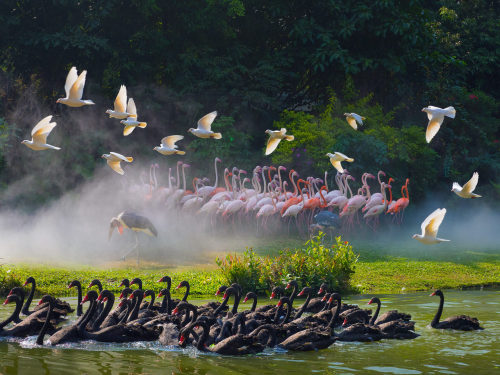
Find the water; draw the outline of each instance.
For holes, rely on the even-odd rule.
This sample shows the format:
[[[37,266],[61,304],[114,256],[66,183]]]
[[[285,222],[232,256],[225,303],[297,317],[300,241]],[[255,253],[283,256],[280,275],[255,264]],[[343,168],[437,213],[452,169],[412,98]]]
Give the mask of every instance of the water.
[[[172,347],[162,347],[155,343],[113,344],[102,344],[91,341],[48,348],[35,345],[35,337],[14,341],[0,341],[0,374],[74,374],[91,373],[114,374],[145,374],[158,373],[181,374],[307,374],[311,373],[330,374],[487,374],[500,373],[500,291],[491,290],[475,291],[446,291],[443,318],[459,314],[467,314],[478,318],[485,330],[474,332],[435,330],[427,327],[437,309],[439,297],[429,297],[429,293],[415,293],[404,295],[378,295],[383,304],[381,314],[388,309],[397,309],[411,314],[416,323],[416,330],[421,336],[414,340],[384,340],[372,343],[336,343],[327,349],[315,352],[298,353],[267,349],[264,353],[255,356],[231,357],[202,353],[192,348],[182,350]],[[345,301],[365,305],[371,296],[352,296]],[[14,307],[0,305],[0,319],[4,318]]]

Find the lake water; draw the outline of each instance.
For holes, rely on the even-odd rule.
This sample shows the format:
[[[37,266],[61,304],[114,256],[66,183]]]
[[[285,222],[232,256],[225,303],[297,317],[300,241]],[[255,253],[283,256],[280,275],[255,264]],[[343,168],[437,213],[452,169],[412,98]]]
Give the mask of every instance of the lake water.
[[[42,347],[35,345],[35,337],[18,340],[0,339],[0,374],[81,374],[86,373],[117,374],[150,374],[154,373],[177,374],[306,374],[314,373],[331,374],[500,374],[500,290],[470,290],[466,291],[445,291],[445,302],[443,318],[453,315],[466,314],[478,318],[485,331],[465,332],[432,329],[428,327],[438,307],[440,297],[429,297],[430,292],[401,295],[377,295],[382,301],[381,313],[389,309],[397,309],[411,314],[416,324],[416,331],[422,336],[413,340],[386,340],[370,343],[336,343],[322,351],[301,353],[270,349],[258,355],[238,357],[231,357],[202,353],[192,348],[183,350],[173,347],[163,347],[156,343],[112,344],[102,344],[90,341],[56,347]],[[345,302],[365,305],[373,295],[359,295],[346,298]],[[12,310],[13,305],[0,305],[0,319],[4,319]],[[68,299],[75,305],[75,299]],[[200,304],[206,301],[195,301]]]

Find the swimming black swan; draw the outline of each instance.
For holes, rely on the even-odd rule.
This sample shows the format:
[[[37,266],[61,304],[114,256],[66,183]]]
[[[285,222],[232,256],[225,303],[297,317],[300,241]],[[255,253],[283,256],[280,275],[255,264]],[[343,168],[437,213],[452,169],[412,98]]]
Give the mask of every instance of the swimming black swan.
[[[45,316],[50,308],[46,308],[30,315],[9,329],[4,329],[0,330],[0,336],[6,336],[19,337],[23,338],[38,333],[45,323]],[[8,296],[4,304],[15,302],[16,306],[14,313],[6,321],[2,322],[1,328],[5,326],[19,316],[19,312],[21,309],[22,302],[20,298],[17,294],[13,294]],[[50,332],[55,332],[55,325],[58,323],[54,320],[49,320],[47,328]],[[52,314],[52,309],[50,309],[50,313]]]
[[[477,330],[481,330],[483,329],[480,325],[478,320],[465,315],[455,316],[450,317],[440,322],[444,301],[444,296],[441,290],[438,289],[429,296],[433,296],[438,295],[440,298],[440,302],[438,310],[435,316],[430,325],[432,328],[439,329],[453,329],[466,331]]]
[[[372,297],[368,303],[369,305],[373,303],[377,303],[377,308],[373,316],[370,321],[370,324],[375,324],[379,325],[391,321],[397,320],[410,321],[412,315],[400,312],[396,310],[391,310],[386,312],[379,317],[378,316],[380,311],[381,305],[381,300],[377,297]]]
[[[309,351],[327,348],[336,341],[336,337],[333,333],[333,325],[340,312],[340,302],[335,309],[335,312],[332,316],[328,325],[315,328],[310,328],[302,330],[288,337],[278,345],[278,346],[288,350],[301,351]],[[332,300],[338,297],[335,295]],[[330,305],[331,301],[329,301]]]

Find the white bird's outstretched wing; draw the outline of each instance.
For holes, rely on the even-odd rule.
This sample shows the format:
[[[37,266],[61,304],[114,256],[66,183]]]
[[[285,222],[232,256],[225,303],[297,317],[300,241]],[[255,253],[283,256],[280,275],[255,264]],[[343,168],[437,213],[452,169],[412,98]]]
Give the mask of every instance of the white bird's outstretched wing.
[[[357,123],[360,123],[358,124],[363,125],[363,121],[365,118],[355,113],[351,113],[352,117],[353,116]]]
[[[335,159],[331,158],[330,161],[332,165],[333,165],[335,169],[339,171],[341,173],[345,172],[344,171],[341,165],[341,162],[339,161],[333,160]]]
[[[354,162],[354,159],[347,156],[346,155],[339,152],[335,152],[334,154],[336,158],[337,159],[341,161],[345,161],[343,160],[350,162]]]
[[[52,115],[48,115],[50,116],[47,116],[38,122],[32,130],[31,134],[32,136],[37,133],[40,129],[42,129],[49,124],[53,116]]]
[[[69,98],[79,100],[82,98],[84,86],[85,84],[87,71],[85,70],[81,72],[81,73],[71,87],[70,92]]]
[[[56,123],[54,122],[50,122],[52,118],[51,114],[40,121],[33,129],[31,134],[34,142],[39,143],[45,144],[48,136],[52,130],[56,125]]]
[[[129,115],[130,117],[134,117],[137,118],[137,111],[135,103],[133,99],[134,98],[129,98],[126,111]]]
[[[455,190],[461,191],[462,189],[462,187],[456,182],[454,182],[452,186],[452,189],[457,189]]]
[[[206,115],[199,119],[197,124],[198,128],[201,128],[205,130],[210,131],[211,129],[211,125],[217,115],[217,111],[214,111]]]
[[[131,157],[125,157],[124,155],[114,152],[110,152],[110,155],[113,156],[113,160],[118,160],[128,162],[132,162],[133,160],[133,158]]]
[[[129,135],[135,130],[135,126],[131,125],[127,125],[124,127],[123,134],[124,136],[128,136]]]
[[[474,172],[472,178],[463,186],[462,191],[466,193],[472,193],[475,189],[478,183],[478,180],[479,176],[477,172]]]
[[[443,220],[446,213],[446,208],[440,209],[438,208],[427,217],[424,221],[421,226],[423,236],[435,238],[437,235],[439,227]]]
[[[120,112],[122,113],[126,112],[127,96],[127,91],[125,85],[121,85],[120,89],[116,98],[114,102],[114,109],[116,112]]]
[[[76,67],[72,67],[69,72],[66,79],[65,86],[66,97],[69,98],[70,92],[71,89],[76,80],[77,80],[78,76]]]
[[[161,144],[164,145],[165,145],[169,148],[173,149],[178,147],[179,146],[175,145],[176,142],[181,140],[185,137],[181,135],[172,135],[170,136],[165,137],[161,140]]]
[[[347,115],[346,119],[348,123],[353,129],[357,130],[358,126],[356,121],[354,117],[348,116]]]
[[[111,161],[113,160],[107,160],[107,163],[113,170],[121,175],[124,175],[124,171],[121,167],[121,163],[120,165],[121,160]]]
[[[431,117],[426,130],[426,139],[427,143],[431,143],[430,142],[437,133],[438,132],[443,121],[443,116],[438,116],[440,117]]]
[[[271,136],[268,141],[267,144],[266,148],[265,155],[269,155],[273,152],[275,151],[281,140],[280,138],[274,137]]]

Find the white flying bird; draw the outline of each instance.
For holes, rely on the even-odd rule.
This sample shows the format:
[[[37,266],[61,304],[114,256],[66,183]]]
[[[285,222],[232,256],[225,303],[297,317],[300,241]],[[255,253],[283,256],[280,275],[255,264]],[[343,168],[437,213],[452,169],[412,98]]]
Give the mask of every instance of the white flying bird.
[[[102,157],[103,158],[107,160],[107,164],[116,172],[121,175],[124,175],[124,172],[122,168],[120,163],[123,161],[125,162],[129,162],[129,163],[133,161],[133,157],[126,157],[118,153],[112,152],[108,153],[110,154],[103,154]]]
[[[363,125],[363,120],[367,119],[355,113],[344,113],[344,116],[346,116],[346,119],[349,124],[353,129],[357,130],[358,126],[358,124],[361,125]]]
[[[441,243],[439,242],[451,241],[445,239],[437,238],[438,229],[442,222],[446,213],[446,208],[440,209],[438,208],[427,217],[421,225],[422,234],[414,234],[412,238],[416,239],[422,243],[427,245]]]
[[[61,148],[47,144],[47,138],[51,131],[56,126],[56,122],[50,122],[52,118],[52,115],[49,115],[38,122],[31,132],[32,140],[23,140],[21,144],[25,144],[28,147],[36,151],[50,149],[59,150]]]
[[[91,100],[82,100],[83,91],[85,83],[87,71],[85,70],[78,76],[76,67],[72,67],[68,74],[66,79],[65,86],[66,98],[60,98],[55,102],[67,105],[71,107],[80,107],[86,105],[94,105],[95,103]]]
[[[161,141],[161,145],[159,146],[154,147],[154,150],[158,152],[163,155],[172,155],[174,154],[183,155],[186,153],[183,151],[177,150],[178,146],[175,143],[180,140],[181,140],[185,137],[181,135],[172,135],[170,136],[164,137]]]
[[[451,106],[444,109],[437,107],[433,106],[429,106],[422,109],[422,111],[427,113],[428,119],[429,121],[426,132],[426,140],[428,144],[437,133],[439,131],[440,127],[444,120],[444,116],[447,116],[451,118],[455,118],[456,110]]]
[[[350,162],[354,162],[354,159],[347,156],[339,152],[335,152],[334,154],[330,153],[325,154],[330,158],[330,160],[331,164],[341,173],[345,172],[341,165],[341,162],[344,161]]]
[[[293,141],[295,136],[291,135],[286,135],[287,130],[286,128],[282,128],[279,130],[274,131],[272,130],[267,130],[264,132],[270,135],[270,136],[268,140],[265,155],[269,155],[275,150],[282,139],[286,139],[288,141]]]
[[[133,99],[134,98],[130,98],[128,102],[127,109],[128,110],[126,110],[129,115],[126,120],[122,120],[119,122],[126,126],[125,127],[123,131],[123,136],[127,136],[133,132],[133,130],[137,127],[144,128],[148,125],[147,124],[146,122],[138,122],[137,119],[137,112],[135,103]]]
[[[114,110],[108,109],[106,112],[110,118],[125,119],[131,115],[126,111],[127,101],[127,91],[125,85],[121,85],[120,89],[114,102]]]
[[[478,183],[479,176],[477,172],[474,172],[472,178],[462,187],[456,182],[453,183],[451,192],[452,191],[459,196],[463,198],[472,198],[472,199],[481,197],[482,196],[474,193],[473,193]]]
[[[204,116],[198,120],[197,127],[196,129],[192,128],[188,129],[188,133],[189,132],[196,136],[200,138],[206,138],[221,139],[222,137],[221,133],[214,133],[211,129],[211,125],[217,115],[217,110]]]

